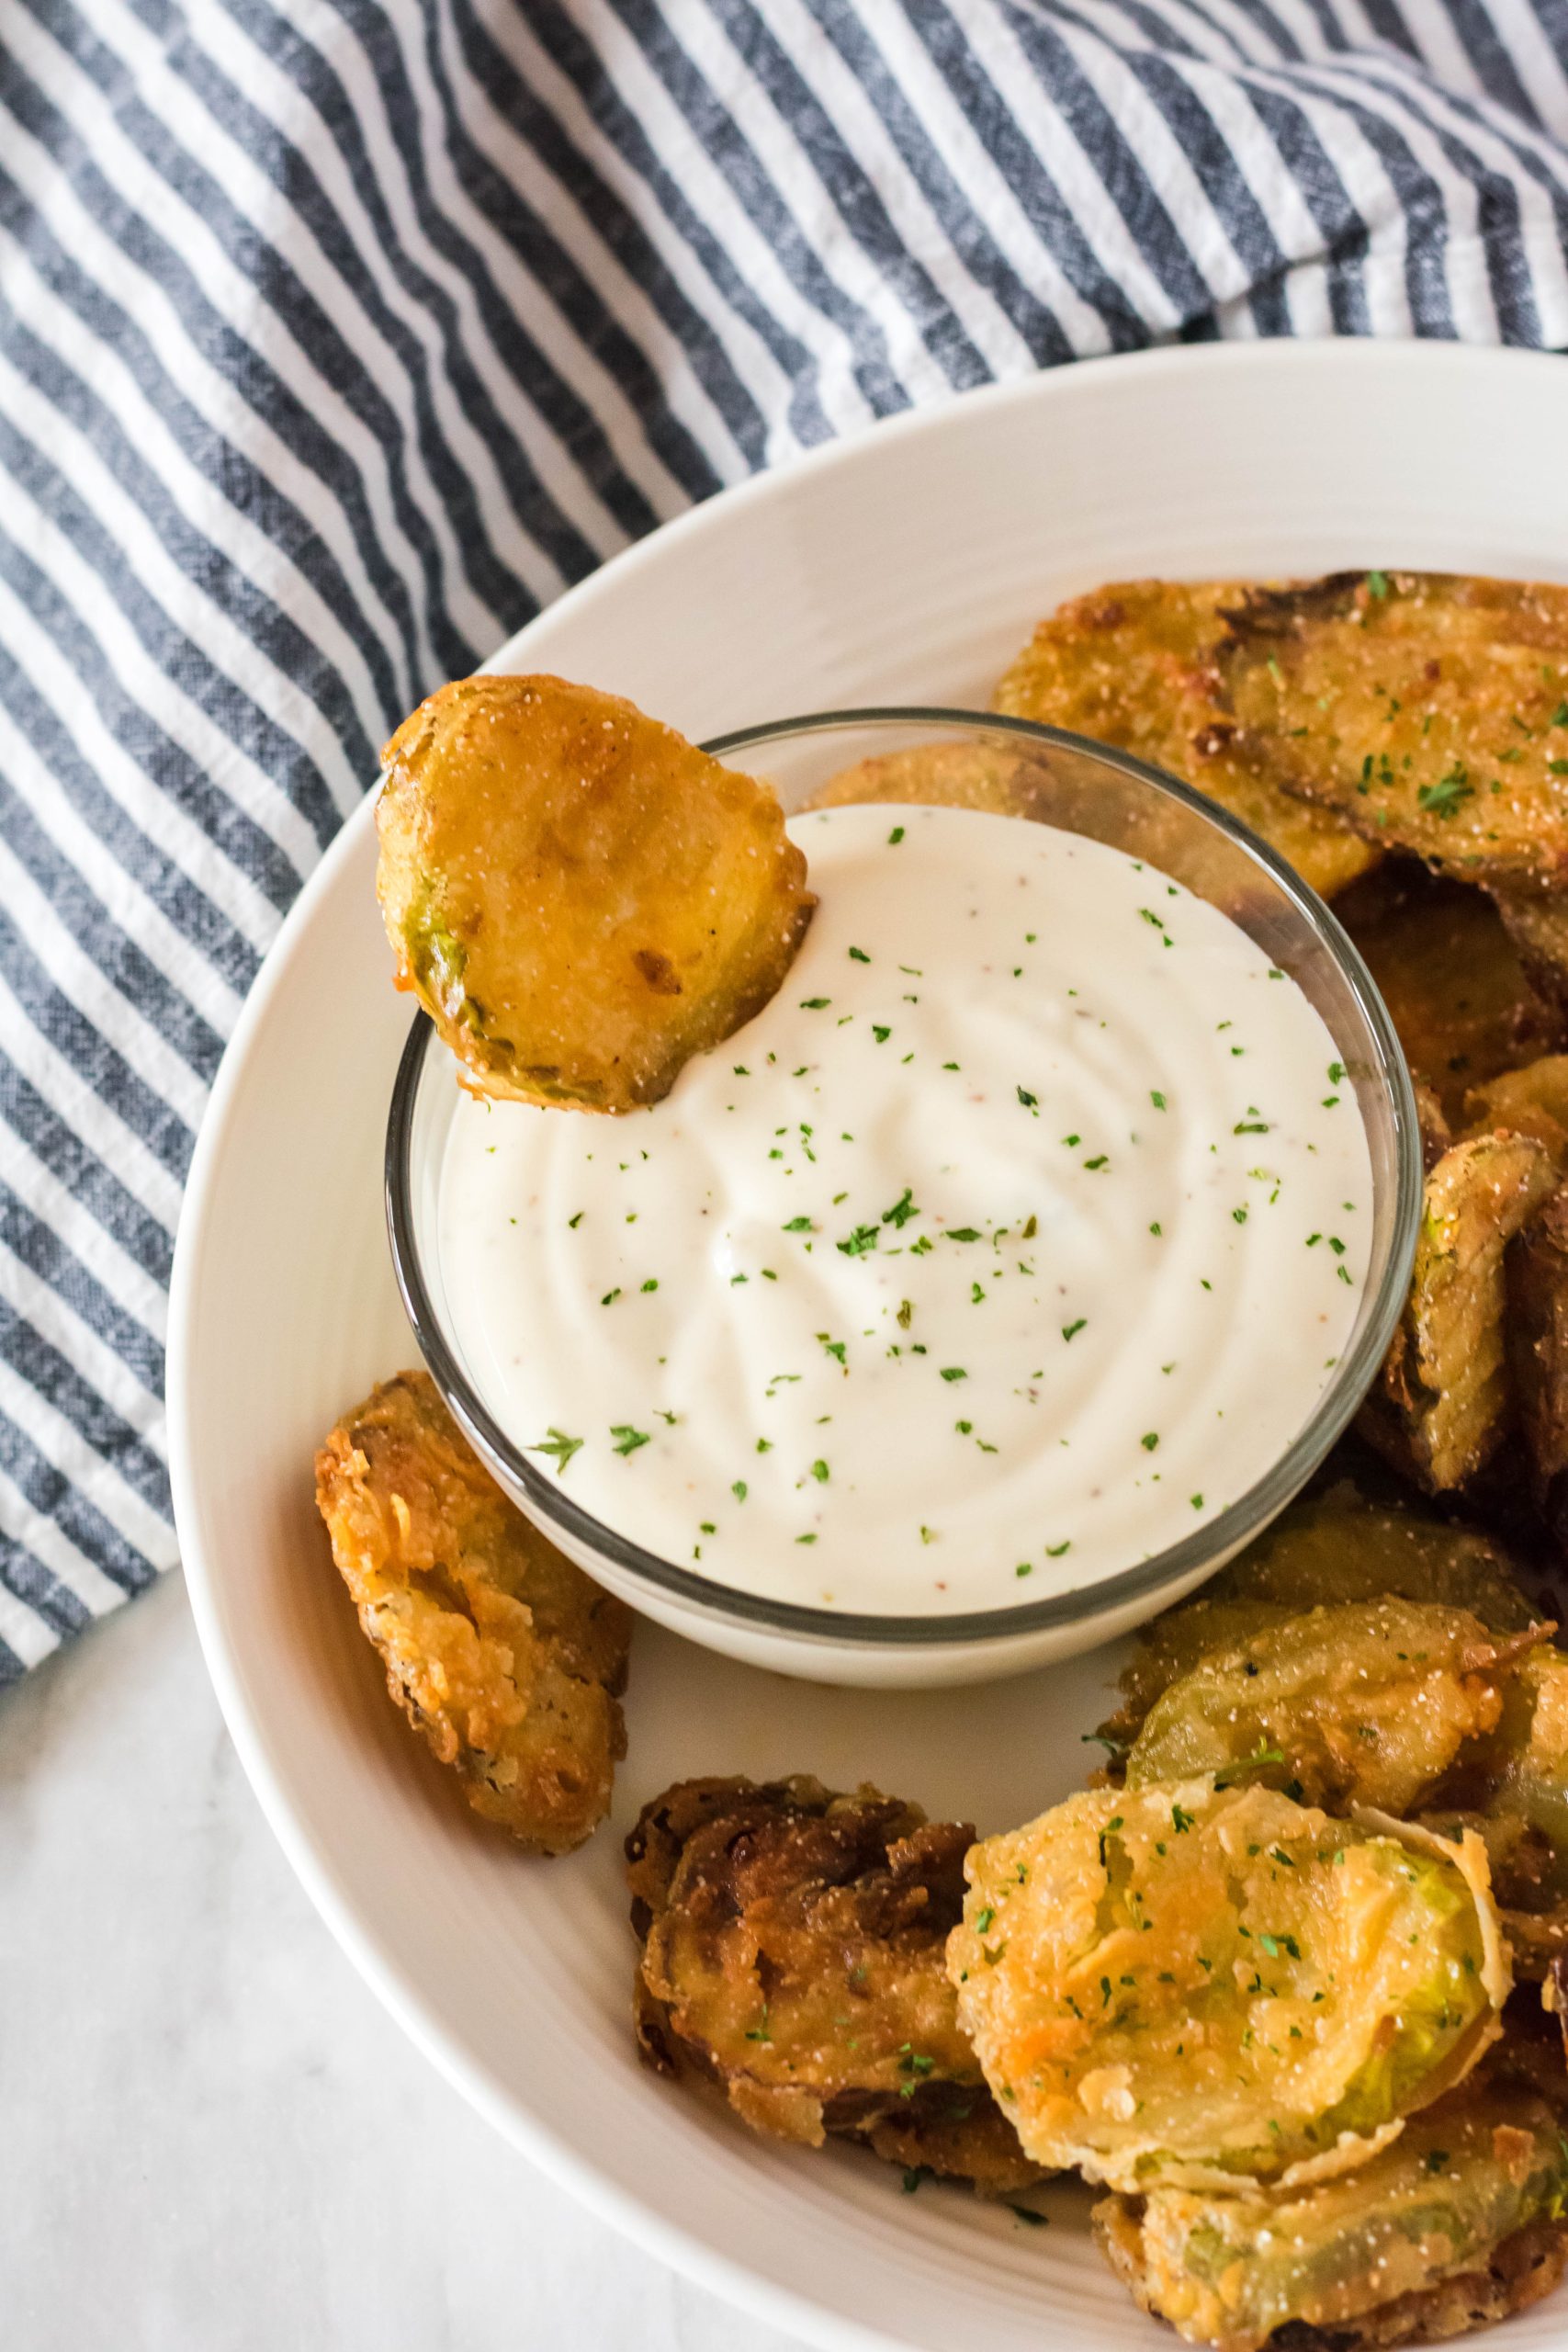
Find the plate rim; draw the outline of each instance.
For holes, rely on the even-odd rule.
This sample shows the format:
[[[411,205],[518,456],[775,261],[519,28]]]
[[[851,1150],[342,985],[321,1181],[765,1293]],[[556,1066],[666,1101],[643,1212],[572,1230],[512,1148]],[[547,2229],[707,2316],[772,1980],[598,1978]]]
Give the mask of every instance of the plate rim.
[[[225,1139],[246,1080],[250,1056],[294,952],[372,820],[369,790],[316,862],[267,950],[226,1044],[197,1131],[177,1224],[170,1284],[165,1385],[168,1462],[177,1545],[205,1668],[246,1779],[296,1877],[340,1949],[417,2049],[502,2138],[642,2249],[766,2324],[793,2332],[822,2352],[908,2352],[908,2339],[871,2327],[723,2252],[625,2188],[553,2126],[493,2086],[359,1918],[306,1822],[297,1816],[272,1761],[268,1739],[223,1634],[218,1588],[200,1534],[203,1514],[195,1449],[188,1443],[195,1306],[208,1248],[209,1203],[221,1178]],[[601,591],[607,577],[631,578],[673,542],[698,537],[753,501],[786,497],[803,471],[819,477],[856,461],[869,443],[940,433],[954,413],[1041,403],[1105,378],[1232,372],[1350,374],[1366,368],[1519,377],[1565,364],[1558,353],[1514,345],[1335,336],[1166,345],[1077,360],[1002,383],[977,386],[878,421],[728,485],[617,552],[536,615],[480,666],[515,672],[533,632]]]

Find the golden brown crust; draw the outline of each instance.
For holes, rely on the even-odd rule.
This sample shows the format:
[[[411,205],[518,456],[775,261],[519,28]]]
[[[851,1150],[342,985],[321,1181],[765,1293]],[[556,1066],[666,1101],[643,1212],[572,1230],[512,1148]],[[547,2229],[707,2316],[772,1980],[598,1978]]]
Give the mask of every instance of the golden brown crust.
[[[1384,1597],[1375,1601],[1345,1603],[1304,1611],[1206,1656],[1159,1696],[1127,1758],[1127,1787],[1211,1773],[1253,1778],[1345,1818],[1361,1805],[1401,1815],[1430,1799],[1466,1746],[1497,1727],[1506,1679],[1545,1630],[1533,1627],[1507,1636],[1493,1635],[1468,1610]]]
[[[962,1907],[962,1860],[974,1834],[968,1825],[928,1824],[918,1809],[867,1789],[847,1797],[800,1776],[784,1781],[704,1781],[677,1784],[646,1806],[626,1844],[634,1928],[644,1943],[637,1989],[637,2028],[643,2054],[660,2069],[719,2084],[734,2111],[754,2129],[816,2146],[829,2134],[862,2139],[888,2161],[964,2177],[987,2193],[1011,2194],[1041,2178],[987,2090],[943,1970],[944,1941]]]
[[[1093,2211],[1095,2234],[1110,2264],[1145,2311],[1167,2321],[1190,2342],[1213,2344],[1220,2352],[1308,2352],[1434,2339],[1491,2323],[1548,2292],[1561,2274],[1568,2233],[1563,2219],[1568,2162],[1559,2100],[1542,2098],[1504,2053],[1413,2121],[1359,2172],[1298,2190],[1169,2191],[1106,2199]]]
[[[1544,2221],[1527,2225],[1501,2243],[1483,2265],[1395,2300],[1369,2312],[1357,2322],[1324,2327],[1290,2324],[1272,2338],[1273,2352],[1357,2352],[1357,2347],[1434,2343],[1450,2340],[1495,2324],[1540,2301],[1558,2287],[1568,2266],[1568,2224]]]
[[[1461,2080],[1497,2036],[1506,1971],[1492,1971],[1495,1920],[1478,1847],[1459,1851],[1432,1838],[1428,1852],[1380,1815],[1349,1825],[1257,1785],[1224,1789],[1208,1778],[1074,1795],[1021,1830],[984,1841],[968,1855],[965,1916],[947,1946],[962,2020],[1028,2154],[1131,2193],[1159,2184],[1228,2194],[1248,2179],[1289,2186],[1367,2163],[1408,2117]]]
[[[816,903],[772,790],[704,753],[622,698],[553,678],[485,676],[453,682],[427,698],[388,743],[378,820],[380,847],[378,888],[401,986],[413,989],[477,1089],[500,1097],[617,1113],[660,1099],[689,1057],[728,1036],[772,998],[793,959]]]
[[[1372,865],[1378,853],[1336,820],[1292,802],[1259,768],[1239,739],[1216,658],[1227,608],[1241,603],[1247,592],[1235,582],[1114,582],[1065,604],[1040,624],[995,691],[996,710],[1058,726],[1131,752],[1207,794],[1259,832],[1314,888],[1331,896]]]
[[[1568,881],[1568,772],[1557,769],[1568,742],[1568,588],[1457,575],[1393,571],[1337,575],[1285,591],[1248,590],[1230,611],[1219,664],[1246,746],[1275,787],[1333,812],[1344,825],[1381,846],[1404,848],[1458,878],[1542,891]]]
[[[1390,1509],[1372,1503],[1348,1479],[1297,1502],[1190,1599],[1158,1615],[1137,1632],[1136,1645],[1120,1678],[1122,1703],[1097,1733],[1114,1758],[1122,1759],[1160,1694],[1213,1652],[1247,1640],[1308,1609],[1388,1598],[1468,1609],[1495,1634],[1521,1634],[1537,1615],[1519,1583],[1517,1566],[1493,1539],[1410,1506]]]
[[[441,1762],[457,1770],[472,1809],[538,1852],[563,1853],[584,1840],[609,1806],[614,1761],[626,1752],[621,1707],[630,1630],[629,1612],[561,1555],[502,1494],[469,1448],[424,1372],[408,1372],[380,1385],[330,1434],[316,1459],[316,1497],[339,1569],[387,1672],[389,1690]]]
[[[1454,1488],[1481,1470],[1502,1442],[1510,1426],[1511,1396],[1505,1350],[1505,1248],[1551,1194],[1556,1177],[1550,1153],[1530,1138],[1500,1132],[1453,1146],[1428,1175],[1409,1301],[1360,1424],[1365,1433],[1416,1481],[1433,1492]]]

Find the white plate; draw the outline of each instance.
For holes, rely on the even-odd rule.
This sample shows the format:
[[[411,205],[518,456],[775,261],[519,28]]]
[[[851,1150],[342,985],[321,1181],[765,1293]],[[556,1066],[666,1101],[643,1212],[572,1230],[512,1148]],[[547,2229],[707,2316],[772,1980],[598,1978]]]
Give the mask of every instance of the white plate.
[[[1059,2192],[1056,2227],[1036,2231],[953,2190],[902,2195],[897,2173],[847,2150],[817,2156],[766,2143],[638,2069],[628,2028],[632,1959],[618,1842],[642,1799],[684,1773],[810,1771],[846,1787],[864,1779],[989,1829],[1017,1822],[1080,1782],[1107,1674],[1103,1657],[979,1691],[876,1696],[788,1684],[638,1628],[628,1706],[630,1746],[612,1823],[569,1861],[529,1861],[474,1822],[390,1708],[327,1555],[311,1501],[310,1452],[343,1408],[413,1353],[388,1268],[378,1184],[384,1109],[410,1007],[394,994],[372,894],[373,832],[362,808],[324,859],[270,956],[228,1052],[198,1147],[176,1254],[169,1379],[172,1470],[184,1557],[208,1661],[240,1756],[284,1847],[330,1926],[409,2032],[499,2129],[657,2253],[818,2346],[1037,2350],[1043,2341],[1107,2352],[1158,2345],[1088,2245],[1080,2192]],[[626,693],[696,737],[792,711],[876,702],[980,703],[1036,616],[1065,594],[1129,574],[1273,574],[1393,563],[1560,578],[1568,565],[1568,376],[1559,360],[1508,353],[1340,343],[1181,350],[1082,365],[906,419],[719,498],[621,558],[523,632],[496,666],[554,669]],[[1561,2344],[1564,2307],[1556,2300],[1512,2326],[1513,2352]]]

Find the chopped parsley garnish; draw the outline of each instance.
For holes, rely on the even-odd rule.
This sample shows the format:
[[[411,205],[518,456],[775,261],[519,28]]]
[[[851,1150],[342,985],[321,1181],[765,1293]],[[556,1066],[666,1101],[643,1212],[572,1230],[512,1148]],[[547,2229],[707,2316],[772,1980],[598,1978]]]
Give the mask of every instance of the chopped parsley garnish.
[[[562,1476],[570,1460],[585,1442],[581,1438],[568,1436],[552,1426],[547,1431],[547,1439],[531,1446],[525,1447],[525,1451],[540,1453],[556,1459],[558,1477]]]
[[[940,1376],[944,1382],[953,1383],[964,1380],[967,1377],[966,1371],[963,1367],[949,1366],[941,1369]]]
[[[835,1244],[840,1253],[852,1257],[864,1255],[876,1247],[880,1235],[880,1227],[875,1225],[860,1225],[855,1227],[848,1238]]]
[[[1086,1327],[1087,1318],[1081,1317],[1062,1328],[1062,1337],[1065,1341],[1070,1341],[1077,1333]]]
[[[615,1442],[613,1449],[615,1453],[624,1457],[650,1442],[650,1434],[638,1430],[630,1425],[612,1425],[610,1432]]]
[[[825,1460],[819,1458],[811,1463],[810,1475],[818,1483],[828,1483],[830,1475],[828,1464]]]
[[[901,842],[905,839],[906,830],[903,825],[897,825],[893,828],[888,836],[888,845],[896,845]]]
[[[1473,796],[1474,788],[1468,781],[1468,772],[1462,763],[1456,763],[1453,768],[1434,783],[1421,786],[1417,791],[1417,804],[1421,809],[1445,819],[1451,819],[1464,801]]]
[[[1152,1432],[1144,1433],[1140,1440],[1140,1443],[1143,1449],[1151,1453],[1158,1448],[1159,1439],[1157,1432]]]
[[[801,1216],[789,1221],[780,1228],[785,1232],[796,1232],[810,1231],[812,1227],[812,1221],[808,1216]]]
[[[866,952],[855,945],[851,945],[847,951],[850,958],[868,965],[872,959]]]

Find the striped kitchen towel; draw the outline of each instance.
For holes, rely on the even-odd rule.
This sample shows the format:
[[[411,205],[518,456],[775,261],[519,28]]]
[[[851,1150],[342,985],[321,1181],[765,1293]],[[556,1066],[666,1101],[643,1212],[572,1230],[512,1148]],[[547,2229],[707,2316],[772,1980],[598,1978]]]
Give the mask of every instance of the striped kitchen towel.
[[[173,1564],[161,1407],[165,1292],[182,1181],[224,1036],[299,884],[375,772],[378,744],[424,690],[473,666],[564,585],[691,502],[780,457],[917,402],[1057,362],[1180,337],[1337,333],[1568,345],[1568,0],[8,0],[0,47],[0,1683]]]

